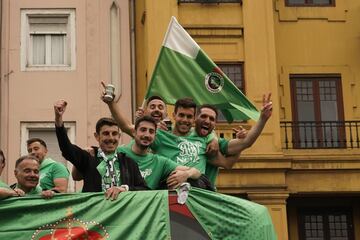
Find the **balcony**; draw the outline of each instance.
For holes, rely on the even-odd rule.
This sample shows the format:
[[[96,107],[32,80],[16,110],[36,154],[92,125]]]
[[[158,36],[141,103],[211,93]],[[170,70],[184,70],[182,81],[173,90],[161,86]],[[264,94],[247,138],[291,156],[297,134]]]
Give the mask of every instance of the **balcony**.
[[[323,121],[319,122],[313,121],[299,121],[297,122],[285,121],[280,122],[283,149],[333,149],[360,148],[359,129],[360,125],[360,121]]]

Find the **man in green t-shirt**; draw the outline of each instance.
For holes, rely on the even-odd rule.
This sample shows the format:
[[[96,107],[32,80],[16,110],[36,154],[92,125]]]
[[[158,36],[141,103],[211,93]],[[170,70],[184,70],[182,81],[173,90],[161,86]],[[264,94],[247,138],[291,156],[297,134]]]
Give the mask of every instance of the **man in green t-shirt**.
[[[175,123],[174,128],[171,133],[159,129],[157,132],[156,139],[152,147],[158,154],[166,156],[183,165],[195,167],[204,173],[208,164],[207,160],[212,159],[214,160],[208,162],[214,166],[216,176],[218,167],[231,168],[238,159],[241,152],[252,144],[248,145],[251,141],[233,140],[228,141],[224,139],[219,139],[219,144],[221,147],[220,151],[215,151],[216,155],[211,156],[207,156],[207,144],[210,144],[212,139],[210,134],[214,129],[217,113],[213,118],[213,124],[212,129],[209,123],[201,124],[201,115],[197,115],[196,128],[197,130],[194,134],[191,130],[191,127],[194,122],[196,109],[196,104],[190,99],[180,99],[176,102],[173,116]],[[128,120],[123,117],[119,108],[114,102],[106,102],[108,105],[111,112],[122,130],[132,136],[133,125]],[[269,105],[265,111],[271,111],[273,105]],[[208,172],[213,179],[212,184],[215,180],[213,174]],[[270,104],[270,94],[267,100]],[[225,158],[223,154],[229,155]],[[260,134],[262,127],[259,133],[257,130],[256,133]]]
[[[46,156],[47,152],[48,152],[46,142],[39,138],[32,138],[27,141],[27,148],[29,155],[35,156],[39,160],[40,166],[40,185],[42,189],[51,190],[57,192],[61,192],[63,193],[67,191],[68,184],[69,172],[67,168],[63,164],[56,161]]]
[[[160,182],[168,177],[167,182],[169,188],[175,188],[189,179],[195,179],[199,178],[201,174],[197,169],[181,166],[178,164],[165,157],[149,152],[149,148],[155,138],[157,125],[155,120],[151,117],[146,115],[137,119],[135,123],[135,129],[133,134],[134,140],[126,146],[118,147],[118,151],[125,153],[129,157],[136,161],[147,184],[152,189],[158,189]]]
[[[242,152],[253,144],[260,135],[266,123],[271,116],[272,112],[272,107],[271,94],[266,95],[268,96],[263,95],[263,103],[260,118],[247,134],[244,135],[243,129],[234,129],[237,135],[235,139],[227,140],[220,138],[219,141],[219,148],[222,153],[227,156],[225,164],[228,169],[232,168],[234,164],[240,160],[239,157]],[[195,134],[202,137],[205,137],[211,134],[214,130],[218,114],[216,107],[211,105],[205,104],[198,108],[195,126]],[[209,179],[214,186],[218,173],[218,167],[211,164],[207,164],[206,169],[206,175]]]
[[[55,192],[51,190],[43,190],[39,185],[39,172],[40,165],[38,159],[33,156],[27,155],[21,157],[16,161],[14,173],[17,180],[17,183],[11,186],[12,190],[8,190],[8,195],[5,197],[14,196],[21,196],[40,195],[44,198],[52,198]]]
[[[211,141],[211,137],[207,138],[196,136],[191,136],[191,129],[195,119],[196,105],[191,98],[186,98],[184,99],[180,99],[176,102],[173,117],[175,121],[174,127],[171,132],[158,129],[155,140],[151,147],[159,155],[167,157],[181,165],[198,169],[204,175],[208,159],[206,155],[207,144]],[[126,119],[122,115],[120,110],[116,104],[112,102],[107,102],[108,106],[119,126],[123,131],[133,137],[133,125]],[[210,163],[222,167],[224,157],[219,151],[216,157],[217,158]],[[201,183],[201,187],[212,189],[210,182],[203,176],[199,180]]]
[[[157,124],[157,128],[160,129],[168,130],[168,127],[164,120],[167,116],[166,104],[164,103],[163,99],[159,96],[153,95],[155,96],[150,97],[145,103],[145,107],[143,109],[142,107],[137,110],[135,116],[136,114],[136,119],[144,115],[147,115],[153,117]],[[75,181],[79,181],[83,179],[83,177],[76,168],[77,167],[73,167],[72,170],[71,174],[73,178]],[[134,126],[135,125],[131,124],[131,132],[135,131],[134,130]],[[113,115],[116,116],[116,112],[117,110],[116,109]],[[102,81],[102,84],[105,88],[105,85]],[[110,108],[111,112],[113,108]]]

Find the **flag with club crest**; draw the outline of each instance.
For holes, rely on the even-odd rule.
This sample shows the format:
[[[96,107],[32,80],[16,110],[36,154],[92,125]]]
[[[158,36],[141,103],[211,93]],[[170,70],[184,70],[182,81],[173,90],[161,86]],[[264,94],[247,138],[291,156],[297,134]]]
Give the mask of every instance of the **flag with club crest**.
[[[213,239],[276,240],[276,234],[267,207],[242,199],[200,189],[192,188],[188,193],[188,197],[184,204],[178,203],[178,196],[175,191],[147,191],[125,192],[121,193],[116,201],[105,200],[104,193],[57,194],[51,199],[43,199],[39,196],[16,197],[0,200],[0,239],[22,239],[45,240],[55,239],[60,240],[78,240],[82,239],[95,240],[112,240],[124,239],[139,240],[147,239],[151,240],[160,239]]]
[[[175,17],[172,17],[166,34],[163,43],[145,98],[146,99],[154,95],[158,95],[162,97],[167,104],[174,104],[176,100],[185,97],[190,97],[198,104],[211,104],[217,107],[222,113],[228,122],[238,121],[252,119],[256,120],[260,117],[257,109],[211,59],[206,54],[184,29],[177,21]]]

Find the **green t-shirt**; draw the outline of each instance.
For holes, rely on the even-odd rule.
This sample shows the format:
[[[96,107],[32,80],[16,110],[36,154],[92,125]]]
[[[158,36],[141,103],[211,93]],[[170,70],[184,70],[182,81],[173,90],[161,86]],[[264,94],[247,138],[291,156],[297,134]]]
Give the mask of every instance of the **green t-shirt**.
[[[25,193],[25,196],[36,195],[40,195],[42,193],[42,189],[38,184],[37,186],[30,191],[31,192]],[[19,188],[20,189],[17,184],[16,184],[15,188]]]
[[[42,189],[50,190],[51,189],[55,187],[54,180],[55,179],[60,178],[64,178],[68,179],[69,177],[69,172],[67,168],[61,163],[57,162],[54,160],[50,158],[45,158],[40,165],[40,185]]]
[[[216,178],[217,178],[219,170],[219,167],[215,166],[211,164],[207,164],[205,174],[213,186],[215,187]],[[218,141],[219,145],[219,149],[222,154],[225,155],[227,154],[228,144],[229,141],[223,138],[219,138]]]
[[[138,155],[132,151],[132,146],[134,143],[133,139],[128,145],[118,147],[117,151],[125,153],[126,155],[137,163],[142,176],[145,180],[149,188],[154,190],[159,188],[159,185],[162,180],[166,179],[169,174],[179,165],[167,158],[152,153],[148,153],[145,155]]]
[[[0,188],[4,188],[9,189],[11,188],[5,183],[0,180]]]
[[[158,129],[156,133],[156,137],[154,142],[151,147],[155,153],[168,158],[182,166],[193,167],[199,170],[203,175],[205,172],[206,164],[207,160],[206,151],[207,143],[212,140],[208,138],[192,136],[190,133],[189,136],[177,136],[169,132]]]
[[[40,195],[42,191],[42,188],[38,185],[29,192],[25,194],[25,196],[34,195]]]
[[[6,191],[9,189],[11,189],[8,185],[0,180],[0,190],[3,189],[8,189],[4,191],[8,192]],[[8,197],[7,194],[7,193],[3,193],[6,195],[2,195],[0,192],[0,200],[4,199]]]

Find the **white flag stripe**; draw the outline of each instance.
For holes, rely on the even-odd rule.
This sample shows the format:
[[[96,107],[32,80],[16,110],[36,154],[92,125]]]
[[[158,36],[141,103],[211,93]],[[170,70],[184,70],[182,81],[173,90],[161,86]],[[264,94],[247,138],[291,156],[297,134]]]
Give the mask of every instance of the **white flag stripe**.
[[[174,51],[181,53],[191,58],[195,59],[197,55],[200,48],[198,45],[177,21],[175,17],[173,15],[172,17],[163,43],[163,47],[164,46],[173,50]]]

